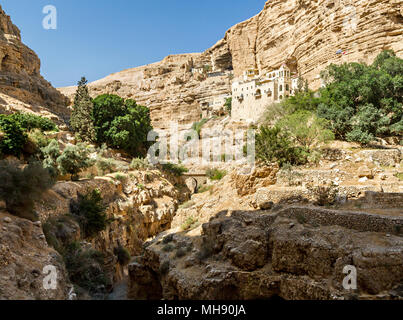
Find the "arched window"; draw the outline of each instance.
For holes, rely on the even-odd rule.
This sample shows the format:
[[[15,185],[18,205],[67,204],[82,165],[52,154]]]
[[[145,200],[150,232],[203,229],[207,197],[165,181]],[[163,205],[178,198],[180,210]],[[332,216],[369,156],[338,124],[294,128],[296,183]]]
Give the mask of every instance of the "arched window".
[[[283,98],[282,94],[281,96],[280,94],[280,100],[284,99]]]
[[[289,86],[290,85],[286,84],[286,91],[289,91]]]
[[[284,86],[280,85],[279,90],[281,93],[283,91],[283,87]]]

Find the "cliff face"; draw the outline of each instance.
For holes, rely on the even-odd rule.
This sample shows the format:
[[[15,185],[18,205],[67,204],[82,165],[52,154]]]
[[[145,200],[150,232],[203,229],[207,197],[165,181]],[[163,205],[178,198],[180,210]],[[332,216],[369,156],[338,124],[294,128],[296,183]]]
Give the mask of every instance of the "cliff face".
[[[235,76],[240,75],[247,68],[256,67],[263,73],[279,67],[285,62],[300,72],[310,83],[310,87],[317,89],[320,85],[320,81],[317,77],[324,68],[331,63],[338,63],[357,61],[371,63],[380,51],[387,49],[393,49],[399,57],[403,56],[403,0],[298,0],[289,0],[285,1],[274,0],[267,2],[262,12],[249,20],[235,26],[226,33],[225,39],[231,52]],[[342,50],[348,54],[335,54],[339,50]]]
[[[150,107],[154,125],[158,128],[166,128],[170,120],[178,121],[184,125],[200,119],[203,101],[212,101],[215,96],[231,92],[231,76],[227,74],[208,78],[198,73],[192,73],[192,68],[208,65],[214,70],[233,70],[235,76],[240,76],[247,68],[257,68],[263,73],[279,67],[286,62],[292,70],[300,72],[310,83],[311,88],[316,89],[320,86],[319,74],[328,64],[355,61],[370,62],[384,49],[393,49],[399,57],[403,57],[403,0],[397,0],[282,0],[273,0],[266,3],[262,12],[254,17],[231,28],[222,40],[202,54],[187,54],[167,57],[163,61],[150,65],[122,71],[90,84],[91,94],[114,93],[135,99],[140,103]],[[59,89],[71,98],[75,91],[74,87]],[[348,54],[335,54],[339,49]]]
[[[40,61],[36,53],[22,43],[19,29],[12,23],[10,17],[6,15],[0,5],[0,112],[27,111],[31,111],[50,116],[55,115],[62,117],[68,116],[67,99],[54,88],[40,74]]]

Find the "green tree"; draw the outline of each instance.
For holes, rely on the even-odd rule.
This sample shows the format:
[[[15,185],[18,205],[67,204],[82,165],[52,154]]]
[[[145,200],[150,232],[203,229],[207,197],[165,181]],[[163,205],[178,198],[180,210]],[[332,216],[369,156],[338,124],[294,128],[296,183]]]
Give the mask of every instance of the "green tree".
[[[230,116],[232,112],[232,96],[231,98],[227,98],[225,104],[226,111],[227,111]]]
[[[56,161],[58,168],[62,174],[71,174],[71,179],[74,181],[78,180],[79,176],[78,175],[82,170],[91,167],[95,162],[95,160],[89,158],[90,150],[85,144],[81,143],[76,145],[70,145],[65,148],[62,154],[58,157]]]
[[[328,121],[318,117],[312,112],[304,110],[300,110],[281,119],[277,124],[282,131],[286,131],[291,139],[298,145],[304,148],[308,152],[321,143],[329,141],[334,139],[334,135],[331,130],[327,129]]]
[[[88,141],[90,142],[95,141],[95,132],[94,125],[92,117],[93,113],[93,103],[88,90],[87,84],[87,80],[83,76],[78,83],[78,87],[75,96],[73,109],[71,115],[70,124],[73,130],[82,141]]]
[[[21,125],[15,117],[10,116],[0,115],[0,150],[2,154],[9,155],[20,156],[28,139],[28,136],[25,131],[21,126]]]
[[[44,168],[49,170],[51,176],[56,177],[58,176],[57,159],[60,155],[60,150],[58,141],[54,139],[50,141],[50,143],[45,147],[40,149],[44,158],[43,162],[43,166]]]
[[[94,122],[96,133],[98,143],[105,143],[109,146],[114,148],[121,149],[133,156],[139,156],[144,155],[151,144],[147,140],[147,135],[152,129],[150,114],[149,109],[143,106],[137,105],[135,101],[130,99],[125,100],[116,95],[105,94],[97,97],[94,101]]]
[[[383,51],[376,59],[373,64],[369,66],[361,63],[346,63],[342,65],[331,65],[321,74],[326,83],[326,87],[321,90],[320,104],[318,106],[318,115],[329,120],[337,138],[352,141],[357,141],[363,143],[368,143],[376,137],[380,137],[392,134],[403,135],[403,60],[399,58],[391,51]]]
[[[276,162],[281,166],[288,164],[304,164],[307,160],[307,155],[302,148],[294,146],[287,133],[282,131],[279,127],[271,128],[267,126],[261,126],[256,135],[256,158],[267,164],[270,164]]]
[[[83,231],[85,237],[87,238],[96,236],[99,232],[103,231],[107,227],[108,221],[106,213],[106,208],[103,203],[103,199],[99,190],[95,189],[84,195],[80,195],[77,203],[73,203],[71,208],[71,212],[79,222]]]

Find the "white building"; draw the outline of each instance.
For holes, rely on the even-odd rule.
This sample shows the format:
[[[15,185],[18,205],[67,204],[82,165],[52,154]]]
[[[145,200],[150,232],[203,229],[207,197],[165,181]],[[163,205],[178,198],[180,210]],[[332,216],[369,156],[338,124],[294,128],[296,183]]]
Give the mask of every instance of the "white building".
[[[293,79],[289,68],[285,64],[279,69],[268,73],[263,76],[260,76],[258,70],[249,70],[245,71],[243,76],[235,80],[232,85],[232,118],[236,120],[257,121],[261,116],[269,105],[273,103],[279,102],[283,99],[295,93],[298,86],[298,79]]]

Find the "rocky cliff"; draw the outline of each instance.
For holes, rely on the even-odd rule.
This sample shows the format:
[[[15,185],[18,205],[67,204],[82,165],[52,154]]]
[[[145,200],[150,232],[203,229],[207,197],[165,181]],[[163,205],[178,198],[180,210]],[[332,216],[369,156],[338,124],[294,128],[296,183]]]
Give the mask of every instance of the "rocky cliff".
[[[169,120],[175,120],[181,123],[190,123],[200,119],[203,101],[212,101],[215,96],[231,92],[231,74],[211,74],[212,78],[193,71],[207,65],[213,71],[233,70],[234,76],[240,76],[247,68],[256,68],[263,73],[279,67],[284,63],[288,64],[293,71],[297,71],[309,81],[311,88],[315,89],[320,86],[319,74],[328,64],[356,61],[371,62],[382,49],[392,49],[403,58],[403,0],[397,0],[274,0],[267,2],[259,14],[227,31],[224,38],[211,48],[200,54],[187,54],[167,57],[163,61],[147,66],[126,70],[109,76],[90,85],[92,94],[113,93],[136,99],[140,103],[150,107],[154,125],[158,128],[166,128]],[[71,98],[74,93],[75,87],[59,89]],[[343,53],[337,54],[340,49]]]
[[[37,55],[29,48],[22,43],[19,29],[12,23],[10,17],[6,15],[0,5],[0,113],[8,113],[18,111],[42,113],[44,115],[65,118],[68,116],[69,112],[67,108],[67,99],[54,88],[40,75],[40,61]]]

